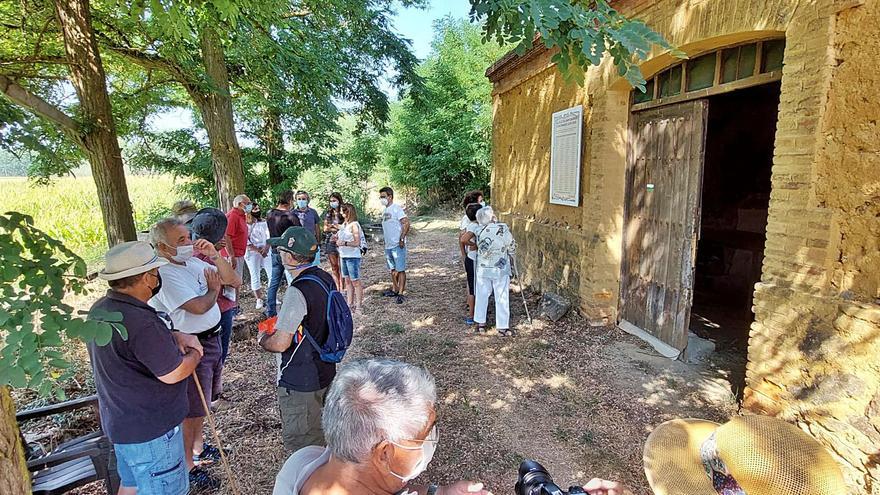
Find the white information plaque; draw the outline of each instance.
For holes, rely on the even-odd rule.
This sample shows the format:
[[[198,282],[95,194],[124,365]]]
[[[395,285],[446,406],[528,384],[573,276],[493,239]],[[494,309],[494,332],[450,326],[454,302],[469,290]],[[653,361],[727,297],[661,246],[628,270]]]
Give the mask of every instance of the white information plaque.
[[[581,164],[583,107],[581,105],[557,112],[552,115],[550,188],[550,203],[577,207],[579,203]]]

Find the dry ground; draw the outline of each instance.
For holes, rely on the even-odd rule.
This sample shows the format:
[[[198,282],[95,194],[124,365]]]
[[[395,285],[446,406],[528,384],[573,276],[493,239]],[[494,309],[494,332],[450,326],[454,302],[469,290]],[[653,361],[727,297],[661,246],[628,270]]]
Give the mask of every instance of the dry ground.
[[[636,339],[612,327],[590,327],[574,312],[556,324],[536,320],[531,328],[526,322],[519,293],[511,294],[512,322],[520,333],[514,338],[473,334],[463,325],[465,280],[456,252],[456,221],[424,219],[416,223],[410,246],[408,300],[400,306],[379,294],[388,284],[380,245],[371,249],[364,263],[366,298],[364,315],[356,319],[355,343],[346,359],[389,357],[427,367],[437,381],[439,396],[438,412],[441,443],[423,479],[441,483],[464,478],[482,480],[497,494],[512,494],[519,461],[530,457],[543,462],[560,485],[567,486],[596,476],[625,481],[638,494],[649,494],[641,466],[641,446],[654,425],[671,418],[692,416],[722,421],[736,412],[737,404],[724,372],[710,365],[691,366],[657,357]],[[216,415],[224,443],[232,447],[231,461],[244,494],[250,495],[271,494],[275,475],[286,457],[280,442],[280,426],[273,385],[275,374],[272,356],[257,349],[254,338],[247,337],[235,342],[224,374],[232,404]],[[239,334],[246,334],[257,314],[252,311],[241,316]],[[528,301],[533,315],[537,312],[537,295]],[[244,299],[245,308],[253,308],[253,300]],[[96,493],[95,486],[80,493]]]

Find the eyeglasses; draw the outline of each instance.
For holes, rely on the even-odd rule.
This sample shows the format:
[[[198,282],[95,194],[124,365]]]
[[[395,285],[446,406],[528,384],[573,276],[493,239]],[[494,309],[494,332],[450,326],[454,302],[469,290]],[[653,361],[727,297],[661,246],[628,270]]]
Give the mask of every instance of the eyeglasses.
[[[431,429],[428,435],[425,439],[407,439],[406,441],[425,443],[431,442],[432,443],[437,443],[439,440],[439,435],[436,424],[431,428]],[[414,450],[422,448],[420,447],[416,447],[404,446],[392,441],[391,443],[401,448],[405,449]]]

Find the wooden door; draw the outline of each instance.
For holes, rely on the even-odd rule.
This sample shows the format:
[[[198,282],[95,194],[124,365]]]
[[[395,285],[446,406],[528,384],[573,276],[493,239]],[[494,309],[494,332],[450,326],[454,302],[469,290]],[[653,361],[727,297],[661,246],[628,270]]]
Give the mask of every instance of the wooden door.
[[[630,139],[624,219],[624,239],[622,267],[620,316],[622,328],[637,328],[663,343],[680,352],[686,348],[692,300],[695,261],[699,227],[704,152],[708,101],[696,100],[635,113],[631,116]]]

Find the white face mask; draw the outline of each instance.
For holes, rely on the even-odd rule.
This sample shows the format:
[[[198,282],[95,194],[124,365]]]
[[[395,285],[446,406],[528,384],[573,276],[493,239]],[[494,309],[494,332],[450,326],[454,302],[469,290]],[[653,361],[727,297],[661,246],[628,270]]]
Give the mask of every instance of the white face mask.
[[[380,198],[380,203],[381,203],[383,207],[387,207],[389,203],[387,198]]]
[[[176,255],[172,256],[171,259],[182,264],[193,257],[194,253],[193,245],[184,245],[176,247]]]
[[[422,441],[421,447],[413,447],[403,446],[394,442],[390,442],[401,449],[410,450],[421,450],[422,454],[420,459],[412,469],[409,475],[404,476],[400,475],[389,469],[390,474],[398,478],[405,483],[406,483],[419,476],[425,470],[432,459],[439,439],[436,426],[436,424],[430,432],[427,438]]]

